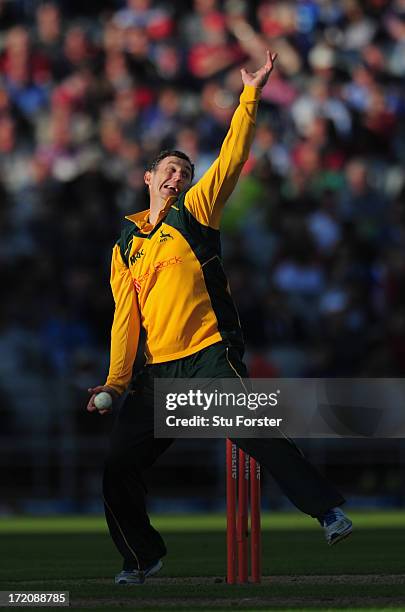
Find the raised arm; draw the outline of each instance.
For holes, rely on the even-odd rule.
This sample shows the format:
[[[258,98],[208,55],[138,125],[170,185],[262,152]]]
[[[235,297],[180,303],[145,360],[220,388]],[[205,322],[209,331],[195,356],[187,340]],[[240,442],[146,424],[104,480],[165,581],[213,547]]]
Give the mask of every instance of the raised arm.
[[[277,55],[267,51],[266,63],[255,72],[248,72],[244,68],[240,71],[244,89],[240,98],[240,103],[233,116],[230,127],[222,145],[219,156],[203,176],[187,193],[185,199],[185,206],[198,221],[204,225],[218,229],[222,211],[226,201],[232,192],[240,175],[243,166],[248,157],[254,134],[255,123],[258,103],[260,98],[261,88],[266,84],[274,65]]]

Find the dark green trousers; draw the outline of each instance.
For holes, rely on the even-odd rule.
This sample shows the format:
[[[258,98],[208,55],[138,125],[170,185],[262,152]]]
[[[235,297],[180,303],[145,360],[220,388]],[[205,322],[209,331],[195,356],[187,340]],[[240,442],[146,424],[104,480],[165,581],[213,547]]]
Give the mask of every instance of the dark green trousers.
[[[154,433],[153,382],[155,378],[247,378],[248,374],[238,349],[218,343],[188,357],[174,361],[144,367],[134,382],[132,391],[128,394],[116,416],[111,439],[111,444],[104,471],[103,489],[106,517],[111,536],[124,561],[124,569],[143,569],[166,554],[166,548],[161,536],[150,523],[145,504],[146,489],[143,474],[174,441],[173,439],[154,439]],[[234,439],[237,445],[257,460],[275,479],[284,493],[298,509],[316,518],[321,518],[330,508],[343,504],[344,498],[304,457],[294,442],[285,438],[250,439]]]

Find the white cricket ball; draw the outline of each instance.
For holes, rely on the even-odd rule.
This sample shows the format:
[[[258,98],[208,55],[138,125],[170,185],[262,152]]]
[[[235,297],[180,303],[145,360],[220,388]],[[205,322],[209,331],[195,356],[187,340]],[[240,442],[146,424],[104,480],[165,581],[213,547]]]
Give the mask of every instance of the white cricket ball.
[[[107,392],[100,392],[95,396],[94,400],[94,404],[98,410],[107,410],[111,408],[112,404],[112,396]]]

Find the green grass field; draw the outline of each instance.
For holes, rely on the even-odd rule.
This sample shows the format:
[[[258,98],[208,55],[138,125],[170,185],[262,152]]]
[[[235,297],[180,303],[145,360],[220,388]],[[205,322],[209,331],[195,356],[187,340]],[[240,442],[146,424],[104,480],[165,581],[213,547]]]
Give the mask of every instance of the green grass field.
[[[141,586],[115,586],[111,580],[120,567],[120,561],[106,531],[104,519],[97,517],[0,518],[1,563],[0,590],[70,591],[71,609],[80,610],[199,610],[354,610],[405,610],[405,512],[370,513],[350,513],[355,523],[355,531],[352,537],[330,549],[323,540],[323,533],[315,521],[296,513],[271,513],[263,515],[263,581],[261,585],[227,585],[224,581],[226,558],[225,533],[225,516],[219,515],[154,516],[153,523],[164,535],[169,551],[163,570]],[[35,610],[50,610],[38,606]]]

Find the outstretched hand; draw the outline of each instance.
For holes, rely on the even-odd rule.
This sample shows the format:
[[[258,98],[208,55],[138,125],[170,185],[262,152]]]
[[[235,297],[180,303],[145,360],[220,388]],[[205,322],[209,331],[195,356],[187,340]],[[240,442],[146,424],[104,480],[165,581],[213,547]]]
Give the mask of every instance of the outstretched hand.
[[[266,84],[271,73],[273,69],[275,61],[277,57],[277,53],[271,54],[269,50],[266,51],[267,58],[266,63],[260,68],[255,72],[249,72],[242,68],[241,71],[242,80],[244,85],[250,85],[258,88],[262,88]]]

